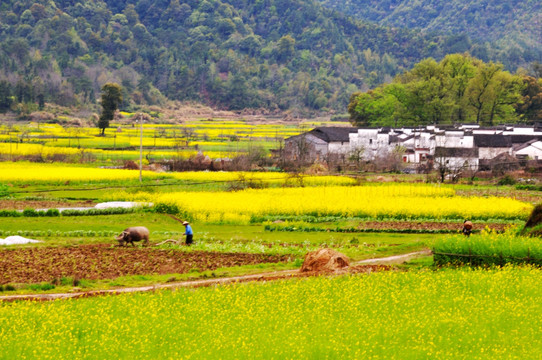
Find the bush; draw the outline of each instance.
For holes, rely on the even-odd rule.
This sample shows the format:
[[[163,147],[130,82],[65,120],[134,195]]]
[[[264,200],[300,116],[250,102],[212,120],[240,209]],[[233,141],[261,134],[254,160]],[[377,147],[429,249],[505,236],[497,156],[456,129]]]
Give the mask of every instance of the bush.
[[[10,196],[10,194],[9,187],[7,185],[3,184],[0,183],[0,198],[5,198]]]
[[[21,212],[14,210],[0,210],[0,217],[21,217],[23,214]]]
[[[63,216],[83,216],[106,215],[127,214],[136,212],[139,208],[129,208],[115,207],[117,208],[98,209],[76,210],[65,210],[60,214]]]
[[[506,174],[498,181],[498,185],[515,185],[517,181],[516,180],[515,178],[508,174]]]
[[[23,216],[26,217],[38,217],[39,215],[38,211],[37,211],[34,209],[28,208],[23,210]]]
[[[158,203],[153,206],[154,210],[158,213],[173,214],[173,215],[181,213],[179,207],[175,204]]]
[[[50,208],[52,209],[48,209],[45,213],[45,216],[52,217],[56,217],[60,216],[60,211],[57,209],[56,209]]]
[[[55,288],[55,285],[54,285],[50,283],[43,283],[41,284],[33,284],[29,285],[29,288],[34,291],[44,291],[51,290]]]

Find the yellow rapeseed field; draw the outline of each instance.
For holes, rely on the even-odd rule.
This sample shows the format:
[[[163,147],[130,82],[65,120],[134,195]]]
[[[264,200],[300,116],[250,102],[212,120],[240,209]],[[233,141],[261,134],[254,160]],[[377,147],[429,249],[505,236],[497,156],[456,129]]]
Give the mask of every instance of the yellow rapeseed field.
[[[427,185],[418,186],[410,185],[394,184],[383,186],[333,186],[319,187],[252,189],[235,192],[201,192],[195,193],[181,192],[149,196],[149,201],[176,206],[184,213],[199,221],[217,223],[223,222],[240,223],[248,223],[251,218],[273,215],[292,216],[301,216],[305,215],[320,216],[358,217],[408,219],[430,218],[435,219],[486,219],[490,218],[501,219],[525,219],[532,209],[532,205],[508,198],[486,197],[466,197],[454,196],[454,191],[450,188]]]
[[[46,182],[69,181],[87,181],[110,180],[118,180],[139,179],[139,170],[133,170],[90,168],[50,164],[46,164],[22,162],[0,162],[0,182],[24,181],[29,182]],[[149,177],[156,177],[161,175],[150,171],[144,171],[142,176]]]
[[[79,153],[82,151],[76,148],[66,147],[60,147],[46,146],[39,144],[15,143],[0,143],[0,154],[16,156],[19,155],[25,156],[34,155],[40,155],[45,158],[50,157],[53,155],[61,154],[62,155],[73,155]]]
[[[538,359],[542,345],[542,304],[539,300],[542,295],[542,272],[538,269],[505,267],[504,269],[408,272],[390,271],[354,276],[332,277],[317,277],[305,279],[168,291],[49,302],[20,302],[0,304],[0,357],[9,359],[311,359]]]
[[[269,172],[200,172],[193,171],[189,172],[175,172],[170,174],[174,179],[193,181],[201,181],[205,182],[210,181],[222,182],[235,181],[252,181],[261,182],[267,184],[287,183],[293,185],[302,185],[311,186],[316,185],[320,186],[327,185],[352,185],[356,183],[354,179],[344,176],[301,176],[295,177],[287,173]]]

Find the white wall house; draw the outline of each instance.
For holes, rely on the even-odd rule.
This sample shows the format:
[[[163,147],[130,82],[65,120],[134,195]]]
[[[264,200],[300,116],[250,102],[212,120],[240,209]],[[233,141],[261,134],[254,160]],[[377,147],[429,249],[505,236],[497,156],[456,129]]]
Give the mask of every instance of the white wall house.
[[[495,134],[491,135],[487,134],[474,134],[474,146],[479,149],[479,158],[486,160],[492,159],[502,154],[512,155],[512,141],[511,137],[501,134]]]
[[[519,146],[515,148],[515,153],[516,157],[520,158],[524,158],[534,160],[542,160],[542,140],[533,140],[529,142]]]
[[[396,129],[388,128],[317,128],[307,133],[286,139],[286,145],[296,143],[301,136],[313,146],[315,154],[320,157],[330,153],[341,154],[345,155],[363,147],[363,158],[367,161],[373,161],[380,157],[384,157],[390,153],[397,147],[401,147],[404,151],[402,158],[403,162],[411,164],[421,164],[430,159],[450,167],[477,169],[482,163],[486,164],[491,160],[497,160],[503,156],[511,156],[534,159],[542,159],[542,128],[531,126],[499,126],[487,128],[483,128],[476,124],[468,124],[456,126],[437,126],[433,125],[416,128],[400,128]]]
[[[292,159],[300,159],[301,157],[315,160],[322,159],[329,154],[338,154],[347,155],[350,151],[351,147],[349,134],[358,130],[357,129],[348,127],[318,127],[306,133],[290,137],[285,140],[285,152],[286,156]]]

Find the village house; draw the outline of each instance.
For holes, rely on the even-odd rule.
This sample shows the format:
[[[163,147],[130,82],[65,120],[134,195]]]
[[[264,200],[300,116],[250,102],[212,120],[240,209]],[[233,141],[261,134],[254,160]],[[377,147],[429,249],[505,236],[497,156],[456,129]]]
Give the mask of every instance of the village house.
[[[286,158],[293,160],[311,161],[323,159],[327,154],[337,154],[345,156],[349,154],[351,150],[349,138],[349,134],[357,131],[357,128],[345,127],[319,127],[305,133],[287,138],[284,145],[284,153]]]
[[[456,125],[447,125],[443,126],[433,125],[422,127],[412,127],[394,128],[386,127],[376,128],[320,127],[285,140],[285,148],[294,159],[300,155],[315,160],[330,154],[339,154],[343,157],[354,152],[362,153],[363,160],[371,162],[384,157],[394,151],[399,151],[406,166],[415,167],[430,161],[436,166],[442,166],[475,170],[487,166],[498,158],[542,159],[542,129],[537,126],[500,126],[483,128],[475,124]]]

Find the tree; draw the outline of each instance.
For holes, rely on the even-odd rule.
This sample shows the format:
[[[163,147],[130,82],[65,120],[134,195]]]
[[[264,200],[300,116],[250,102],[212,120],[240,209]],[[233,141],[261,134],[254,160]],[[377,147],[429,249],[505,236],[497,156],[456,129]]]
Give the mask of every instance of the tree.
[[[476,75],[469,84],[466,90],[467,105],[475,112],[475,120],[477,124],[486,124],[486,116],[488,109],[490,98],[492,97],[491,92],[493,85],[495,76],[502,70],[502,65],[490,62],[490,63],[479,68]]]
[[[10,109],[12,102],[13,104],[13,99],[11,87],[10,83],[7,81],[3,80],[1,81],[0,82],[0,112],[5,112]]]
[[[524,76],[522,80],[524,84],[521,101],[516,106],[516,111],[520,117],[521,121],[525,123],[533,123],[542,121],[542,79],[535,79],[534,77]]]
[[[286,35],[279,39],[277,46],[277,60],[282,63],[286,62],[292,58],[295,52],[295,39],[290,35]]]
[[[98,122],[98,128],[101,129],[101,135],[104,135],[105,129],[109,126],[109,122],[113,119],[115,111],[117,110],[119,104],[121,104],[123,99],[122,94],[122,87],[115,83],[106,83],[102,88],[101,102],[102,106],[102,113]]]
[[[350,115],[350,121],[353,126],[361,127],[368,126],[398,126],[397,122],[401,118],[402,106],[400,98],[403,91],[402,86],[398,84],[392,84],[392,86],[388,86],[371,90],[365,93],[353,93],[350,103],[348,107],[348,111]]]
[[[501,122],[514,123],[517,121],[514,105],[517,104],[521,97],[520,91],[521,92],[523,85],[521,79],[517,76],[512,75],[508,72],[500,72],[495,78],[495,82],[493,88],[492,88],[490,104],[488,114],[488,124],[491,125],[500,120]]]

